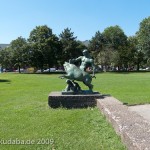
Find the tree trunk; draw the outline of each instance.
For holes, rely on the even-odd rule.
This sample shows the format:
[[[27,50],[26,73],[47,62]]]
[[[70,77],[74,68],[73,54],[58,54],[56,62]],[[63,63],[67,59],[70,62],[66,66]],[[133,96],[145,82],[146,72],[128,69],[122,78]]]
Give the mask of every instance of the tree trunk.
[[[140,65],[140,63],[137,63],[137,71],[139,71]]]
[[[20,68],[21,69],[20,65],[19,64],[18,69],[20,74],[21,72]]]

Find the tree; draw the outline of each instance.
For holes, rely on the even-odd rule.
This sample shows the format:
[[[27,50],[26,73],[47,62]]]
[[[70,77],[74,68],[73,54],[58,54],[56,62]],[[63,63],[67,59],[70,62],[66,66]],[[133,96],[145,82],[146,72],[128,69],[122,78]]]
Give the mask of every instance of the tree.
[[[45,63],[48,64],[49,71],[50,71],[50,67],[51,67],[55,66],[60,65],[60,61],[59,61],[61,58],[61,44],[58,37],[54,34],[47,40],[47,47],[45,53]]]
[[[129,58],[130,65],[134,65],[132,66],[136,65],[137,71],[139,71],[140,65],[145,59],[144,58],[144,53],[139,49],[138,45],[138,41],[137,36],[131,36],[129,37],[128,38],[128,42],[129,50],[129,54],[128,58]]]
[[[102,33],[106,41],[108,46],[112,48],[114,50],[118,50],[119,47],[122,46],[126,45],[127,41],[127,37],[124,33],[124,32],[120,27],[116,25],[117,26],[111,26],[105,29],[103,33]]]
[[[149,57],[150,59],[150,17],[143,19],[141,23],[140,22],[140,27],[138,32],[135,34],[137,34],[138,44],[139,49],[143,52],[144,52],[144,53],[148,60]]]
[[[61,62],[68,61],[70,59],[77,57],[82,54],[80,47],[81,48],[83,47],[79,45],[82,44],[75,39],[78,37],[74,37],[74,33],[70,31],[72,30],[68,28],[66,28],[59,36],[62,46],[62,57]]]
[[[3,69],[4,68],[12,68],[13,67],[12,58],[12,49],[9,47],[1,50],[0,51],[0,63]]]
[[[21,73],[20,68],[27,64],[28,62],[27,63],[28,58],[27,56],[28,52],[27,43],[26,39],[21,37],[19,37],[15,40],[14,40],[10,43],[10,47],[12,51],[12,61],[14,65],[14,66],[18,66],[19,73]]]
[[[97,64],[101,64],[102,68],[103,68],[104,65],[106,69],[113,65],[113,66],[117,66],[121,67],[125,62],[126,64],[125,56],[127,47],[127,37],[124,33],[122,29],[118,26],[112,26],[107,28],[102,32],[104,33],[96,32],[96,33],[94,37],[93,36],[91,42],[90,40],[89,48],[92,52]]]
[[[124,33],[122,29],[118,26],[117,25],[115,26],[111,26],[105,29],[103,33],[102,33],[104,37],[105,41],[105,44],[104,51],[107,51],[107,53],[109,52],[110,57],[113,53],[114,56],[115,54],[118,56],[109,58],[111,59],[110,62],[112,62],[116,67],[117,65],[119,70],[122,66],[123,66],[127,64],[127,37]],[[112,59],[115,58],[114,60]]]
[[[101,31],[97,31],[95,34],[94,38],[93,36],[89,43],[88,48],[89,50],[92,54],[94,58],[95,62],[95,64],[104,64],[101,62],[103,62],[102,58],[103,60],[102,55],[104,54],[103,51],[104,53],[104,48],[105,40],[103,36],[100,32]]]
[[[56,62],[56,58],[58,50],[60,43],[58,37],[52,33],[52,29],[51,29],[45,25],[43,26],[38,26],[34,29],[31,32],[28,40],[31,48],[32,62],[32,63],[35,67],[40,68],[43,72],[43,69],[44,65],[48,65],[48,67],[53,66]]]

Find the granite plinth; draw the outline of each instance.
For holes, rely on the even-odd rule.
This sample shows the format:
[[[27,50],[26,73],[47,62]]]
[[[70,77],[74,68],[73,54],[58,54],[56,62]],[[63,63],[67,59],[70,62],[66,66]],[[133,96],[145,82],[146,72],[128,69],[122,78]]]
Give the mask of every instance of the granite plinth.
[[[65,107],[66,108],[83,108],[92,107],[96,106],[97,102],[96,101],[97,98],[101,98],[102,96],[98,93],[97,92],[92,94],[87,94],[83,95],[85,94],[69,95],[62,95],[62,93],[60,92],[51,92],[48,97],[48,103],[51,108]]]

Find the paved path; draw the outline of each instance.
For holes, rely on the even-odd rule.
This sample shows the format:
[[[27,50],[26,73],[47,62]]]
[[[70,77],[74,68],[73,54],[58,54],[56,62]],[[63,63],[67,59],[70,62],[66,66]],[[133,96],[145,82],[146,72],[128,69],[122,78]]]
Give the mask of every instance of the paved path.
[[[137,113],[144,118],[150,122],[150,104],[145,104],[147,105],[141,105],[131,106],[130,105],[129,110],[133,111]]]
[[[120,135],[122,140],[129,150],[150,150],[150,121],[148,118],[150,117],[150,113],[149,113],[150,109],[146,107],[142,107],[142,105],[139,109],[138,106],[126,107],[128,106],[124,105],[119,101],[113,97],[109,96],[103,96],[105,97],[101,99],[97,99],[97,105],[101,112],[106,116],[107,120],[111,122],[117,134],[118,133]],[[145,116],[145,111],[149,115]],[[140,112],[140,116],[139,114]]]

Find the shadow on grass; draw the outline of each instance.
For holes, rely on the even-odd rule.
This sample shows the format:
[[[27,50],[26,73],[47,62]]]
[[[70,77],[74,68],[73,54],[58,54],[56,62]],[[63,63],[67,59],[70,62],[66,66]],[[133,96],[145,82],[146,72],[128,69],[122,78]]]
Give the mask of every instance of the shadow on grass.
[[[12,82],[10,80],[4,79],[0,79],[0,82]]]

